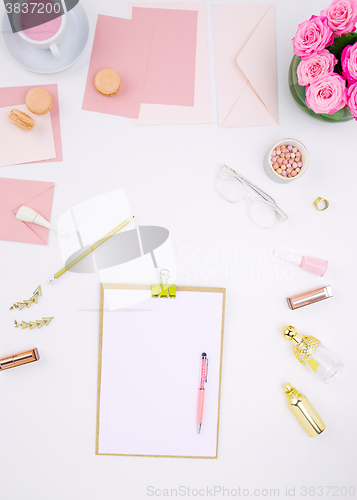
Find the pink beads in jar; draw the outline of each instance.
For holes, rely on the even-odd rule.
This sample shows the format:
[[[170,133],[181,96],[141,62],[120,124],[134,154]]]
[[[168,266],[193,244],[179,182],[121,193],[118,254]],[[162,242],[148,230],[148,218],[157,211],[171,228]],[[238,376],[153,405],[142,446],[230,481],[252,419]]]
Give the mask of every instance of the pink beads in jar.
[[[300,173],[303,166],[302,159],[302,154],[300,150],[296,147],[290,144],[284,144],[273,148],[271,155],[271,164],[276,173],[281,176],[289,178],[297,176]]]
[[[289,183],[301,177],[307,170],[309,162],[309,155],[305,146],[298,140],[291,138],[285,138],[275,143],[266,153],[263,160],[263,165],[266,175],[272,180],[279,183]]]

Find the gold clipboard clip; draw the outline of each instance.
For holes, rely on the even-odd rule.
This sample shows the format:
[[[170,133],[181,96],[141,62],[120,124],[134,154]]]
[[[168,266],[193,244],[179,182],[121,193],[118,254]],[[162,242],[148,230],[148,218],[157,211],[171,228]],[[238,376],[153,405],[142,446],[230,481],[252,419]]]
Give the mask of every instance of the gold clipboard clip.
[[[159,274],[160,280],[160,284],[152,284],[152,298],[176,298],[176,285],[172,284],[167,284],[170,276],[168,269],[162,269]]]

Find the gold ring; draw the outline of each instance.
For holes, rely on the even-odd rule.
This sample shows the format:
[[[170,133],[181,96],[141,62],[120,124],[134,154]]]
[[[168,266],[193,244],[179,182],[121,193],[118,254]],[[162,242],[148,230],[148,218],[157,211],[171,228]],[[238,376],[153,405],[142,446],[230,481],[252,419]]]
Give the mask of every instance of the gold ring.
[[[322,211],[326,210],[329,206],[330,202],[324,198],[320,197],[318,197],[313,203],[317,210]]]

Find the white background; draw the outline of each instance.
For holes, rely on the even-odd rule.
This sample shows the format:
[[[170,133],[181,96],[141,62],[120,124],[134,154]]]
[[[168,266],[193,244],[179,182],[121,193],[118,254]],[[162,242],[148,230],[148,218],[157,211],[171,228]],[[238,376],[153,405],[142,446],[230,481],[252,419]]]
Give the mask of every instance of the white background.
[[[207,1],[213,121],[211,125],[133,127],[130,120],[81,110],[97,13],[127,17],[127,2],[82,0],[90,21],[90,43],[81,59],[63,73],[45,76],[29,73],[12,61],[0,43],[1,87],[58,83],[64,162],[2,167],[1,176],[56,182],[52,219],[83,200],[116,188],[124,188],[138,224],[167,226],[174,244],[178,268],[177,284],[227,287],[227,297],[218,460],[171,459],[95,456],[95,438],[99,312],[99,278],[92,275],[65,274],[26,314],[8,310],[12,302],[29,298],[36,287],[62,266],[57,237],[50,233],[48,247],[0,241],[1,297],[0,354],[5,356],[38,346],[41,361],[1,373],[0,450],[0,496],[12,500],[21,498],[46,500],[73,499],[146,499],[149,485],[159,490],[183,487],[187,497],[195,487],[207,494],[206,487],[224,487],[249,496],[260,493],[272,498],[275,487],[285,499],[285,488],[295,488],[295,498],[305,498],[303,486],[315,487],[310,496],[328,498],[341,489],[318,491],[317,486],[356,486],[356,339],[355,322],[356,172],[355,143],[357,124],[353,122],[337,124],[319,122],[301,112],[290,95],[286,76],[292,55],[291,41],[298,24],[327,6],[327,0],[276,0],[276,25],[280,122],[278,127],[221,129],[216,126],[211,3]],[[214,189],[215,174],[225,162],[271,194],[290,219],[269,232],[256,228],[248,219],[245,205],[232,206],[219,198]],[[342,359],[346,367],[339,379],[326,386],[297,362],[288,343],[280,335],[285,324],[293,324],[301,334],[313,334]],[[285,136],[301,140],[312,155],[308,173],[289,185],[279,185],[268,179],[262,168],[263,155],[272,144]],[[324,434],[312,439],[307,436],[289,411],[281,384],[289,382],[307,395],[327,425]],[[323,279],[271,258],[276,247],[300,250],[329,261],[329,269]],[[286,307],[286,297],[330,283],[335,297],[293,312]],[[56,318],[46,330],[14,330],[13,318],[24,319],[52,316]],[[332,201],[328,212],[318,212],[311,203],[320,195]],[[228,498],[220,492],[214,498]]]

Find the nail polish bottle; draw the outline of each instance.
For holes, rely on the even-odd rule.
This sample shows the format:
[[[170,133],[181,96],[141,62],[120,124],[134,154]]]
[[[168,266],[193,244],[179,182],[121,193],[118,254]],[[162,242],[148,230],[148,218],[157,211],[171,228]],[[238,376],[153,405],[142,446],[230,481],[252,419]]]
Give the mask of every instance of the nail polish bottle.
[[[304,256],[291,252],[279,250],[275,250],[274,255],[279,258],[286,261],[299,266],[307,271],[320,276],[323,276],[327,269],[328,263],[326,260],[320,259],[314,257]]]
[[[293,343],[293,350],[295,357],[320,379],[323,383],[328,383],[339,375],[343,368],[342,362],[332,353],[317,339],[311,336],[301,336],[293,326],[286,326],[283,330],[283,336]]]
[[[287,382],[283,387],[283,388],[288,399],[288,404],[290,409],[301,425],[309,437],[314,437],[320,434],[324,431],[325,427],[324,423],[305,395],[298,393],[298,391]]]

